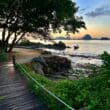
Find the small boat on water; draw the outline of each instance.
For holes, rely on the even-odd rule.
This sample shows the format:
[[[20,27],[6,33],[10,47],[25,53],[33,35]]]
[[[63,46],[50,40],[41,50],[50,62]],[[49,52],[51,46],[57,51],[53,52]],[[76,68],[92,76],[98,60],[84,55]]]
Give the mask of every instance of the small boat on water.
[[[74,50],[78,49],[79,47],[79,45],[74,45]]]

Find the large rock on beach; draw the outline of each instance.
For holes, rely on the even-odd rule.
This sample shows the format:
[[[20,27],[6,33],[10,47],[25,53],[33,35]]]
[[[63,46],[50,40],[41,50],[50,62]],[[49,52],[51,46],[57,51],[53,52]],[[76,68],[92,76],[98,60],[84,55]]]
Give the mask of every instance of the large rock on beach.
[[[40,63],[32,61],[32,63],[31,63],[34,70],[38,73],[44,75],[43,67]]]
[[[41,70],[41,74],[63,74],[69,71],[70,68],[71,70],[71,61],[68,59],[64,57],[52,55],[46,55],[48,56],[43,56],[37,57],[32,59],[32,65],[35,71],[36,71],[40,72]]]

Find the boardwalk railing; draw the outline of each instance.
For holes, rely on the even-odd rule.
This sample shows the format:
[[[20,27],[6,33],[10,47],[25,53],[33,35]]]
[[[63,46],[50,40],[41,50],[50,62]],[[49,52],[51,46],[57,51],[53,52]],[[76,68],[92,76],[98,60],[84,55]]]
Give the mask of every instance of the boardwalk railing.
[[[20,70],[27,79],[27,80],[31,81],[30,80],[37,86],[35,87],[39,86],[42,90],[43,91],[47,93],[56,100],[59,101],[57,102],[63,105],[61,106],[65,106],[67,109],[65,110],[76,110],[62,100],[50,91],[46,88],[40,83],[27,71],[26,70],[21,64],[16,63],[16,67]],[[61,108],[59,109],[60,110],[61,110]],[[62,110],[63,110],[64,109],[62,109]]]

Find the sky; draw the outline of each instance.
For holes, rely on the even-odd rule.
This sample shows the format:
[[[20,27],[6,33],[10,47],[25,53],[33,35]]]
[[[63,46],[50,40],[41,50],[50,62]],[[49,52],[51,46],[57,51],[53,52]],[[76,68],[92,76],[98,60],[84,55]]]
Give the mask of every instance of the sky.
[[[85,34],[89,34],[93,37],[110,37],[110,0],[72,0],[76,2],[77,6],[79,6],[79,12],[77,14],[78,16],[82,16],[86,24],[87,30],[81,29],[79,34],[71,35],[77,37],[81,37],[85,35]]]
[[[85,34],[89,34],[93,37],[97,38],[104,37],[110,37],[110,0],[72,0],[73,2],[77,2],[76,3],[79,8],[79,10],[77,14],[78,16],[82,16],[84,21],[85,21],[87,29],[88,30],[82,29],[81,28],[80,33],[76,34],[71,34],[71,37],[76,38],[80,38],[84,36]],[[64,36],[67,34],[64,32],[61,34],[52,34],[52,36]]]

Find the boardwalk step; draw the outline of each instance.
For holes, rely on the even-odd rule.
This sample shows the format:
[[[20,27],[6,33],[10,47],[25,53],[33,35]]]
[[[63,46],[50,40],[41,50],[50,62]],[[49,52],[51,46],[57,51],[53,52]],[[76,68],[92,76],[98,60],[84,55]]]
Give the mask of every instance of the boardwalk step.
[[[36,105],[33,105],[29,106],[31,105],[26,105],[26,108],[24,105],[22,108],[22,106],[15,109],[16,110],[45,110],[45,109],[42,104],[37,105],[35,104]]]
[[[28,110],[26,109],[30,107],[34,107],[39,104],[41,104],[37,102],[35,98],[34,100],[28,100],[22,103],[9,104],[9,108],[11,108],[15,110],[18,110],[16,109],[21,110],[21,108],[25,110]]]
[[[37,104],[39,101],[38,102],[34,96],[30,96],[29,94],[25,94],[27,95],[22,95],[24,96],[14,98],[8,99],[3,103],[1,104],[7,105],[8,104],[10,106],[17,105],[21,105],[28,102],[28,103],[34,101],[36,101]]]
[[[21,97],[23,95],[29,94],[29,91],[18,91],[16,94],[16,92],[8,94],[6,94],[3,96],[7,98],[5,99],[10,99],[18,97]]]
[[[12,87],[21,86],[23,84],[19,82],[17,83],[8,84],[6,85],[7,84],[0,86],[0,89],[4,89],[8,87]]]
[[[21,87],[13,88],[14,87],[10,88],[2,89],[0,91],[0,95],[4,95],[8,94],[12,92],[16,92],[20,91],[27,90],[27,87],[23,86],[19,86]]]

